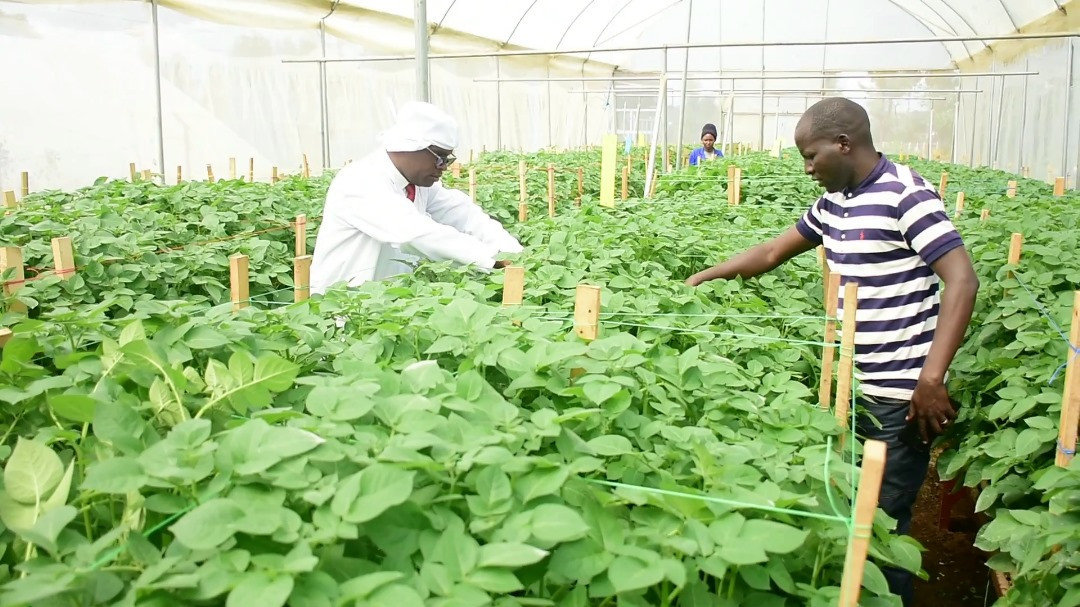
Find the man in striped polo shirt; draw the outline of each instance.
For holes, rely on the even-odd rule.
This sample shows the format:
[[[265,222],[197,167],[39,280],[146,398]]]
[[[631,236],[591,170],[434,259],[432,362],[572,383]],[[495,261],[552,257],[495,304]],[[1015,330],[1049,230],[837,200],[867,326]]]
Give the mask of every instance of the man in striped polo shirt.
[[[779,236],[689,278],[687,284],[693,286],[715,279],[751,278],[770,271],[791,258],[823,244],[831,272],[841,275],[841,283],[858,283],[855,366],[863,397],[858,402],[858,432],[864,438],[885,441],[888,452],[879,506],[897,521],[897,532],[907,534],[911,523],[911,510],[926,473],[930,456],[925,444],[901,440],[901,433],[910,422],[926,444],[956,417],[945,386],[946,372],[965,335],[979,283],[960,235],[948,219],[942,201],[931,184],[906,166],[894,164],[874,149],[868,115],[860,105],[843,98],[827,98],[808,108],[796,127],[795,141],[804,159],[805,172],[827,190],[791,229]],[[886,567],[890,589],[910,605],[912,600],[912,574]],[[939,282],[947,287],[939,293]]]

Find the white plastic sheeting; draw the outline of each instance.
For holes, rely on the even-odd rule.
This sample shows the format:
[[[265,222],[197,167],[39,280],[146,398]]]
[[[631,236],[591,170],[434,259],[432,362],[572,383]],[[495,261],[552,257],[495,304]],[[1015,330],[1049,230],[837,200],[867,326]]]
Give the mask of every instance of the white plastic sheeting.
[[[305,152],[313,167],[337,166],[369,149],[397,106],[414,95],[414,62],[326,63],[325,124],[319,65],[282,60],[410,55],[413,48],[412,0],[158,0],[165,167],[159,166],[154,45],[150,3],[142,0],[0,0],[0,64],[5,94],[0,95],[0,189],[15,189],[20,171],[30,172],[32,189],[78,187],[100,176],[125,177],[129,161],[165,175],[171,183],[180,164],[187,178],[204,178],[209,163],[218,177],[227,176],[228,158],[237,157],[240,175],[254,157],[257,179],[269,179],[271,165],[295,173]],[[985,91],[977,95],[935,94],[961,86],[961,80],[838,80],[821,73],[950,68],[987,54],[987,41],[832,46],[729,46],[724,48],[651,50],[468,59],[432,59],[431,98],[457,116],[464,127],[459,157],[484,148],[529,149],[594,145],[607,130],[650,130],[656,83],[638,83],[639,92],[618,95],[604,82],[476,82],[491,78],[606,77],[616,73],[667,73],[674,92],[683,68],[719,79],[692,81],[680,132],[681,95],[669,96],[667,131],[670,143],[696,141],[702,122],[724,122],[725,95],[708,91],[734,88],[733,140],[769,147],[777,136],[788,142],[798,113],[824,94],[887,97],[860,92],[869,89],[914,90],[918,93],[865,101],[883,150],[931,153],[1008,168],[1021,163],[1041,178],[1041,164],[1075,172],[1075,155],[1065,158],[1064,90],[1061,81],[1070,42],[1065,39],[1003,62],[996,69],[1040,71],[1027,83],[1027,126],[1021,127],[1025,86],[1022,78],[997,79],[964,79],[963,87]],[[427,0],[432,53],[488,52],[526,48],[570,50],[691,43],[884,39],[1003,34],[1052,18],[1061,10],[1080,11],[1080,0],[742,0],[738,3],[715,0]],[[740,79],[764,72],[822,76],[787,80]],[[635,109],[636,124],[615,123],[615,106]],[[955,146],[953,115],[960,117]]]

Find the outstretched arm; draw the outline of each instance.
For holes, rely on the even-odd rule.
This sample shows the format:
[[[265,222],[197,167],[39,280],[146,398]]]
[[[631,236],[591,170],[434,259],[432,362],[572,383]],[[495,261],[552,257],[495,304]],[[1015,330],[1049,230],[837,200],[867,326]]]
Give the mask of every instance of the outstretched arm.
[[[778,237],[758,245],[717,265],[695,274],[686,280],[686,285],[697,286],[708,281],[720,279],[728,280],[736,277],[751,278],[769,272],[793,257],[814,248],[817,244],[807,239],[796,227],[792,227]]]

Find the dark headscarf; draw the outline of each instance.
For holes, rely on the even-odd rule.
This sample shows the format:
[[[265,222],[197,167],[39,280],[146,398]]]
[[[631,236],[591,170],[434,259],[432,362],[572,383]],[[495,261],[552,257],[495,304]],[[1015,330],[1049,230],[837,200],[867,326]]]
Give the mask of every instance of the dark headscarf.
[[[717,137],[717,130],[715,125],[710,123],[706,123],[703,127],[700,137],[703,138],[707,134],[712,134],[715,140]]]

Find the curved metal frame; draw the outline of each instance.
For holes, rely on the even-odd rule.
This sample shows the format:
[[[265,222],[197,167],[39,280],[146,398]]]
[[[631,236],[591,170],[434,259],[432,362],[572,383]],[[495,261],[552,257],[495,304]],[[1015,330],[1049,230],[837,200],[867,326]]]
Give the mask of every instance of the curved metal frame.
[[[520,25],[527,16],[540,0],[533,0],[529,7],[524,11],[522,13],[517,22],[514,26],[506,40],[503,42],[503,46],[508,45],[510,41]]]

